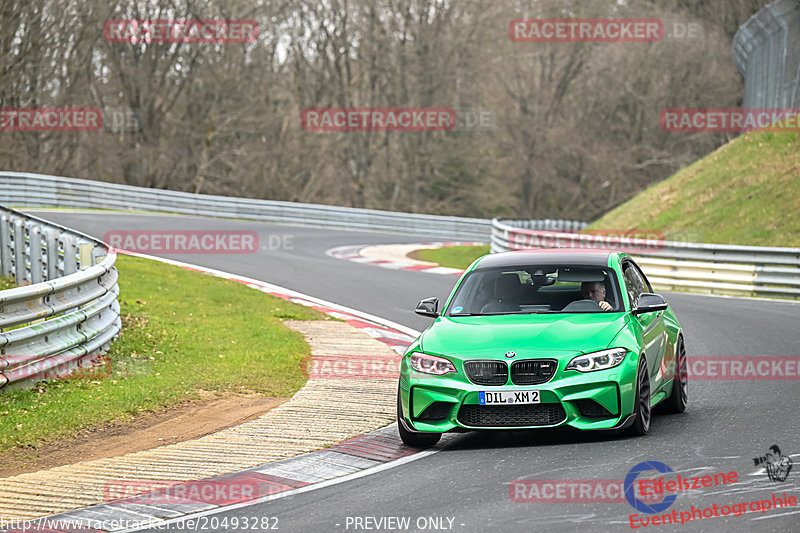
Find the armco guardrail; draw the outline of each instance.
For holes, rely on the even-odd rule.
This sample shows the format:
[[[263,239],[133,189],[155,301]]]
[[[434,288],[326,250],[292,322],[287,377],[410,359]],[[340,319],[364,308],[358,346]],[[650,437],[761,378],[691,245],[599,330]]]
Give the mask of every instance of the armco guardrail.
[[[491,220],[484,219],[402,213],[386,211],[198,194],[114,184],[96,181],[14,172],[0,172],[0,203],[22,206],[94,208],[103,209],[133,209],[218,217],[250,219],[296,225],[390,232],[473,241],[477,240],[486,241],[491,231]]]
[[[0,206],[0,275],[13,278],[18,287],[0,291],[0,387],[25,384],[38,380],[66,375],[95,365],[99,356],[105,352],[120,329],[117,271],[114,265],[116,254],[102,243],[90,237],[49,222]]]
[[[739,28],[734,37],[733,49],[735,61],[740,72],[745,79],[745,90],[743,108],[779,108],[790,109],[800,107],[800,0],[775,0],[761,9]]]
[[[761,247],[681,242],[640,239],[621,239],[616,237],[566,233],[554,234],[541,228],[531,229],[524,228],[519,222],[494,219],[492,223],[491,249],[493,253],[530,248],[581,247],[619,248],[630,253],[644,269],[650,281],[661,290],[684,289],[710,293],[800,298],[800,248]]]

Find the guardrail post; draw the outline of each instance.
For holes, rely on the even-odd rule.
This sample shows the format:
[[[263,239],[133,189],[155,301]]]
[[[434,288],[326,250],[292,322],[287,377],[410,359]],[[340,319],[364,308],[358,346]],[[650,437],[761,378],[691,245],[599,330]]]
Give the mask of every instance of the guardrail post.
[[[10,225],[10,219],[7,215],[3,214],[0,217],[0,276],[7,277],[12,276],[11,261],[11,248]]]
[[[46,249],[46,272],[47,280],[51,280],[59,277],[58,267],[59,233],[56,229],[49,228],[44,230]]]
[[[81,271],[91,266],[93,266],[94,262],[93,251],[93,244],[85,242],[81,242],[79,245],[79,267]]]
[[[21,219],[17,218],[13,222],[13,235],[14,271],[15,281],[18,285],[24,283],[26,279],[26,272],[24,227],[24,223]]]
[[[77,241],[76,237],[66,234],[62,235],[63,249],[63,275],[68,275],[77,271],[78,266],[76,258],[77,250]]]
[[[42,254],[42,247],[41,228],[37,226],[31,227],[29,232],[30,238],[29,252],[30,260],[30,281],[32,284],[41,283],[43,280],[43,274],[44,268]]]

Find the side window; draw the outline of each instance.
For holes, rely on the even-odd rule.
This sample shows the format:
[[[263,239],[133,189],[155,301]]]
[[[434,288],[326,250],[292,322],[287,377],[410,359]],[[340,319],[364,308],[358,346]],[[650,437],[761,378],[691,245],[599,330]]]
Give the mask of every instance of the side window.
[[[652,293],[654,292],[651,285],[650,285],[649,281],[638,265],[634,264],[631,263],[633,267],[643,280],[644,286],[644,292]]]
[[[631,263],[626,263],[624,266],[624,279],[625,285],[632,309],[638,305],[639,296],[644,292],[648,286],[639,270]]]

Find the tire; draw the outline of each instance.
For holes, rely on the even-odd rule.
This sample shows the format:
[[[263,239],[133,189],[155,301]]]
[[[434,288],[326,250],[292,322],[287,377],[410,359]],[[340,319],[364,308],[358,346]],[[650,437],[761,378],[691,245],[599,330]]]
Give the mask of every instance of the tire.
[[[400,395],[400,390],[398,386],[397,403],[397,414],[398,432],[403,443],[409,446],[417,448],[426,448],[434,445],[441,439],[441,433],[431,432],[413,432],[406,429],[402,415]]]
[[[665,413],[675,414],[685,412],[688,398],[688,365],[685,347],[683,337],[679,337],[676,349],[676,369],[671,394],[669,398],[662,402],[660,410]]]
[[[623,433],[627,436],[644,436],[649,432],[652,415],[652,411],[650,405],[650,392],[651,390],[645,357],[641,355],[637,372],[637,381],[634,411],[635,418],[633,424]]]

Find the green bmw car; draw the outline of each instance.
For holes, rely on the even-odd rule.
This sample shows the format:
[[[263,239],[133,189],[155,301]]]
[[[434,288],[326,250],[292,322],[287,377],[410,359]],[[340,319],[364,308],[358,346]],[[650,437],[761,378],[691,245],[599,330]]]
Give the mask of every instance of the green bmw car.
[[[569,427],[581,430],[621,430],[630,435],[644,435],[649,431],[652,409],[657,406],[668,412],[684,412],[687,400],[687,362],[682,328],[664,297],[656,294],[639,266],[626,253],[604,250],[554,249],[502,253],[480,257],[464,272],[440,312],[438,298],[422,299],[415,312],[436,319],[406,351],[402,359],[397,402],[399,435],[406,444],[418,447],[434,445],[444,432],[484,429],[517,429]]]

